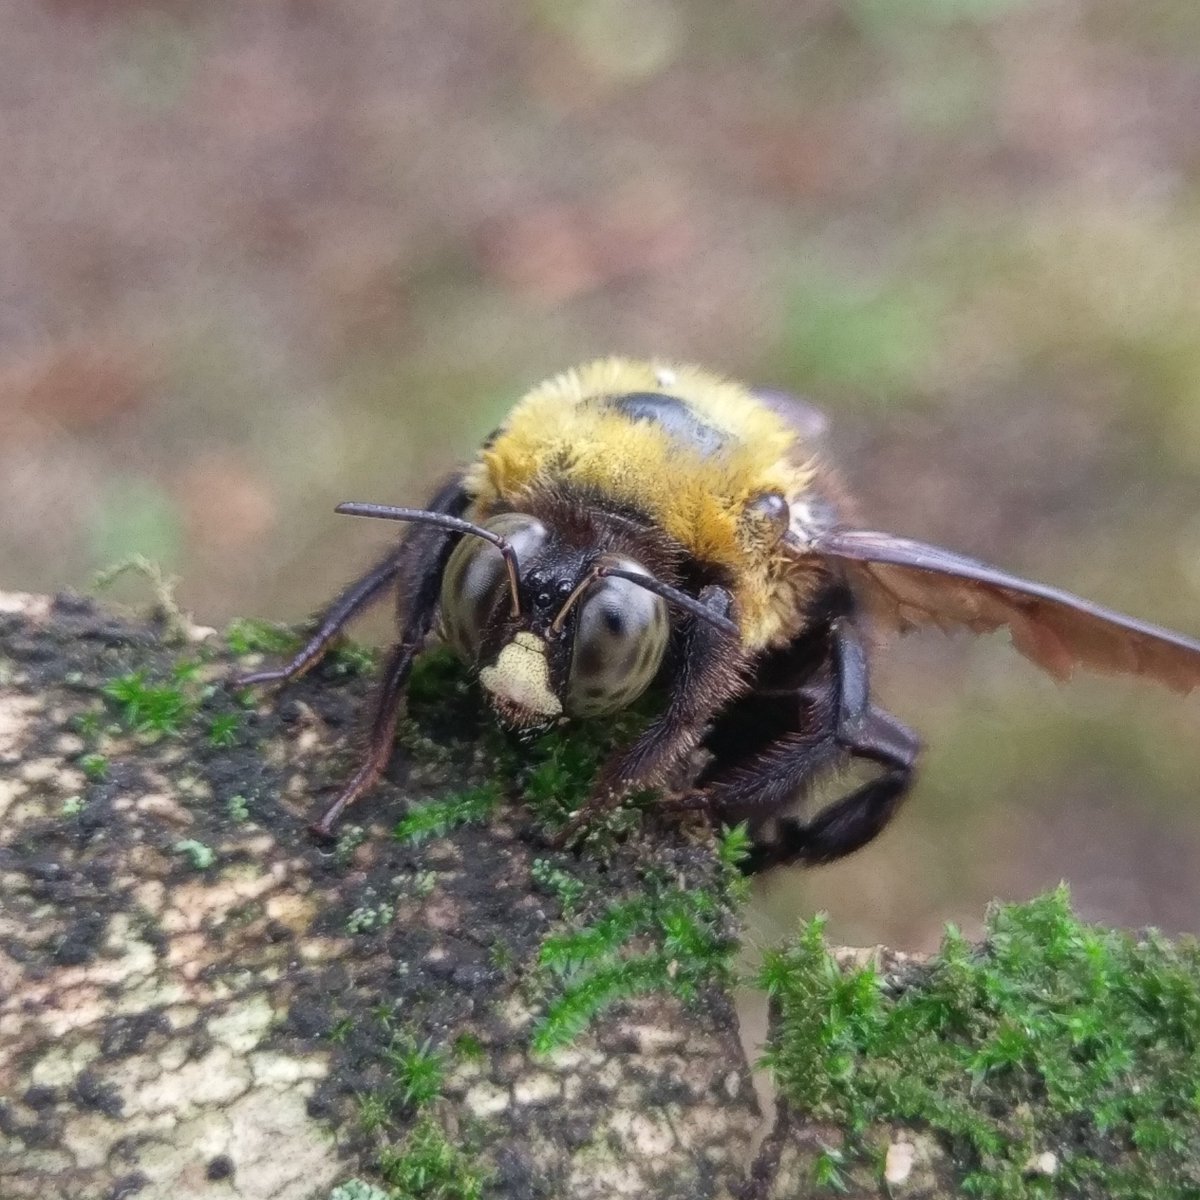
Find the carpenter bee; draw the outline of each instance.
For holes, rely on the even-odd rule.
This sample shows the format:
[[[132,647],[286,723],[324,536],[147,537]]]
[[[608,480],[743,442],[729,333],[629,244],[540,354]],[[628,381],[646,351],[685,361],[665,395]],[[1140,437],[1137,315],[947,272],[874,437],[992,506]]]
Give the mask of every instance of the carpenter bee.
[[[413,659],[436,632],[472,668],[500,723],[521,732],[616,712],[657,683],[665,699],[646,729],[603,764],[585,815],[629,790],[655,784],[696,758],[704,763],[683,803],[725,821],[748,820],[756,842],[749,867],[829,862],[863,847],[891,821],[911,785],[919,744],[913,733],[872,700],[865,630],[872,625],[903,631],[926,624],[988,632],[1006,626],[1018,651],[1060,680],[1077,667],[1146,676],[1182,693],[1200,686],[1200,643],[935,546],[854,527],[834,475],[818,458],[820,415],[782,394],[752,390],[697,368],[610,358],[562,374],[529,391],[465,469],[451,478],[421,510],[348,502],[337,511],[412,523],[401,543],[329,604],[311,639],[287,666],[244,677],[243,684],[293,680],[317,663],[349,620],[392,588],[398,591],[400,638],[387,655],[363,764],[313,829],[326,836],[343,810],[376,782],[392,751],[398,709]],[[795,811],[812,781],[849,759],[871,766],[870,779],[814,815]]]

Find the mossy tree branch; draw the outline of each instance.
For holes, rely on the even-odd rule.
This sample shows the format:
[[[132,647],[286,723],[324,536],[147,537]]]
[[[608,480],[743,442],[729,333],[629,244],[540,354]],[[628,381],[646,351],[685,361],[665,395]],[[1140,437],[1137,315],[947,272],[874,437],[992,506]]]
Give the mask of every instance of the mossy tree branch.
[[[9,1200],[38,1196],[321,1198],[356,1177],[364,1182],[339,1193],[442,1197],[734,1196],[744,1178],[758,1112],[727,991],[719,984],[736,937],[710,837],[631,826],[604,856],[551,850],[529,809],[505,803],[513,764],[482,740],[473,697],[436,657],[417,681],[393,777],[351,814],[337,847],[315,845],[305,827],[355,758],[354,732],[370,692],[369,656],[344,653],[278,697],[231,695],[224,682],[256,652],[281,650],[287,636],[242,623],[227,636],[196,629],[172,641],[163,622],[125,621],[84,600],[7,597],[0,616],[0,880],[0,1194]],[[576,742],[552,746],[522,784],[551,807],[575,785],[589,753]],[[577,941],[587,923],[621,928],[608,947]]]
[[[4,596],[0,606],[0,1195],[9,1198],[240,1197],[250,1200],[468,1200],[472,1197],[774,1197],[980,1194],[1001,1197],[1200,1195],[1200,966],[1195,950],[1081,927],[1060,896],[996,914],[984,948],[953,938],[931,965],[890,953],[827,952],[818,925],[766,962],[762,982],[773,995],[770,1058],[783,1101],[771,1129],[760,1119],[728,989],[739,891],[736,838],[625,809],[598,827],[580,856],[551,849],[543,836],[582,796],[608,729],[554,737],[515,753],[494,735],[460,673],[434,654],[414,680],[392,776],[352,814],[335,848],[313,844],[304,829],[355,758],[354,732],[370,689],[370,654],[348,650],[277,698],[233,695],[224,682],[256,654],[285,651],[291,634],[244,622],[222,635],[165,621],[125,621],[84,600]]]

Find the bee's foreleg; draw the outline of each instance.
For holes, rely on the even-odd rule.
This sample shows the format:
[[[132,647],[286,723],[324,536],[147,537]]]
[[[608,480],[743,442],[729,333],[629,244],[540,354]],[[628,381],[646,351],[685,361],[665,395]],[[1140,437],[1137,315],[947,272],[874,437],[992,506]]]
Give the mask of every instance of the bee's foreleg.
[[[668,697],[666,706],[634,742],[615,751],[600,770],[590,796],[554,837],[555,845],[571,845],[594,818],[634,790],[652,785],[699,742],[709,721],[744,685],[745,657],[739,646],[730,644],[730,636],[707,621],[692,619],[683,635],[679,649],[667,669],[666,689]],[[698,598],[716,614],[727,618],[733,614],[733,598],[727,589],[711,584],[702,589]]]
[[[411,548],[414,539],[411,535],[399,545],[389,549],[385,557],[348,585],[327,607],[316,620],[316,627],[309,640],[288,664],[240,676],[232,680],[231,685],[236,688],[269,683],[283,683],[299,678],[320,662],[343,629],[351,620],[384,596],[388,588],[400,581],[404,573],[412,568],[414,558],[421,547]],[[460,515],[468,507],[470,499],[462,488],[460,479],[456,476],[435,494],[428,506],[431,511]]]
[[[310,828],[318,837],[329,838],[341,813],[376,782],[386,766],[393,750],[400,698],[414,659],[424,639],[423,633],[412,642],[407,638],[393,647],[389,653],[375,702],[374,713],[369,731],[367,755],[350,782],[344,786],[332,804]]]
[[[707,621],[692,619],[683,636],[681,646],[664,684],[668,697],[665,707],[633,743],[616,751],[600,772],[596,795],[625,792],[655,783],[697,745],[711,719],[745,687],[745,656],[735,639]],[[698,598],[713,612],[725,618],[733,614],[733,599],[728,590],[714,584],[702,589]]]
[[[441,581],[447,561],[458,538],[454,532],[430,526],[415,527],[394,555],[394,565],[389,574],[403,587],[401,637],[388,653],[374,705],[366,755],[357,772],[311,829],[319,836],[328,837],[341,813],[376,782],[392,754],[399,704],[414,658],[424,645],[438,611]],[[468,502],[457,480],[441,490],[429,506],[436,511],[461,511]]]

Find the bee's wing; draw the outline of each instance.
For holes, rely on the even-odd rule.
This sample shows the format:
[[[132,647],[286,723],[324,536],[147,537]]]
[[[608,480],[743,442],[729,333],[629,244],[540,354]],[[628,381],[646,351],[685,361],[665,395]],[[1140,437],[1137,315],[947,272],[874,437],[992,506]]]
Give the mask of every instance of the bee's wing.
[[[810,447],[822,445],[827,438],[829,423],[827,415],[808,400],[787,391],[768,388],[753,388],[751,394],[766,407],[770,409],[798,434],[805,445]]]
[[[808,551],[839,560],[871,613],[901,631],[928,623],[941,627],[964,626],[980,633],[1008,627],[1017,650],[1057,679],[1067,679],[1077,666],[1098,671],[1144,676],[1184,694],[1200,686],[1200,641],[1099,606],[1070,593],[1013,576],[991,566],[941,548],[883,533],[844,529],[813,532]]]

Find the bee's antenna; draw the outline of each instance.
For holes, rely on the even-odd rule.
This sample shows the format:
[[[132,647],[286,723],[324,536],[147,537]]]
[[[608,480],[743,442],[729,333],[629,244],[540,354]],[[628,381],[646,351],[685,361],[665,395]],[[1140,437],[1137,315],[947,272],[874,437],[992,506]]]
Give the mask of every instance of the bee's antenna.
[[[738,626],[732,621],[714,612],[697,599],[649,575],[627,570],[614,565],[600,563],[587,573],[568,596],[557,614],[551,627],[552,631],[558,632],[570,610],[590,585],[598,579],[606,576],[621,578],[643,587],[696,617],[708,622],[729,636],[738,637],[740,633]]]
[[[514,616],[520,614],[518,565],[514,548],[505,538],[479,525],[444,513],[359,502],[344,502],[336,507],[335,512],[345,515],[362,516],[432,525],[455,532],[476,536],[496,547],[505,558]]]
[[[735,622],[714,612],[696,598],[653,577],[614,566],[600,566],[595,573],[599,576],[610,576],[625,579],[659,595],[668,602],[709,623],[727,635],[736,638],[740,636],[740,630]]]
[[[550,627],[552,633],[556,634],[561,628],[573,606],[592,583],[603,573],[600,567],[593,567],[580,581],[569,594],[557,613]]]

